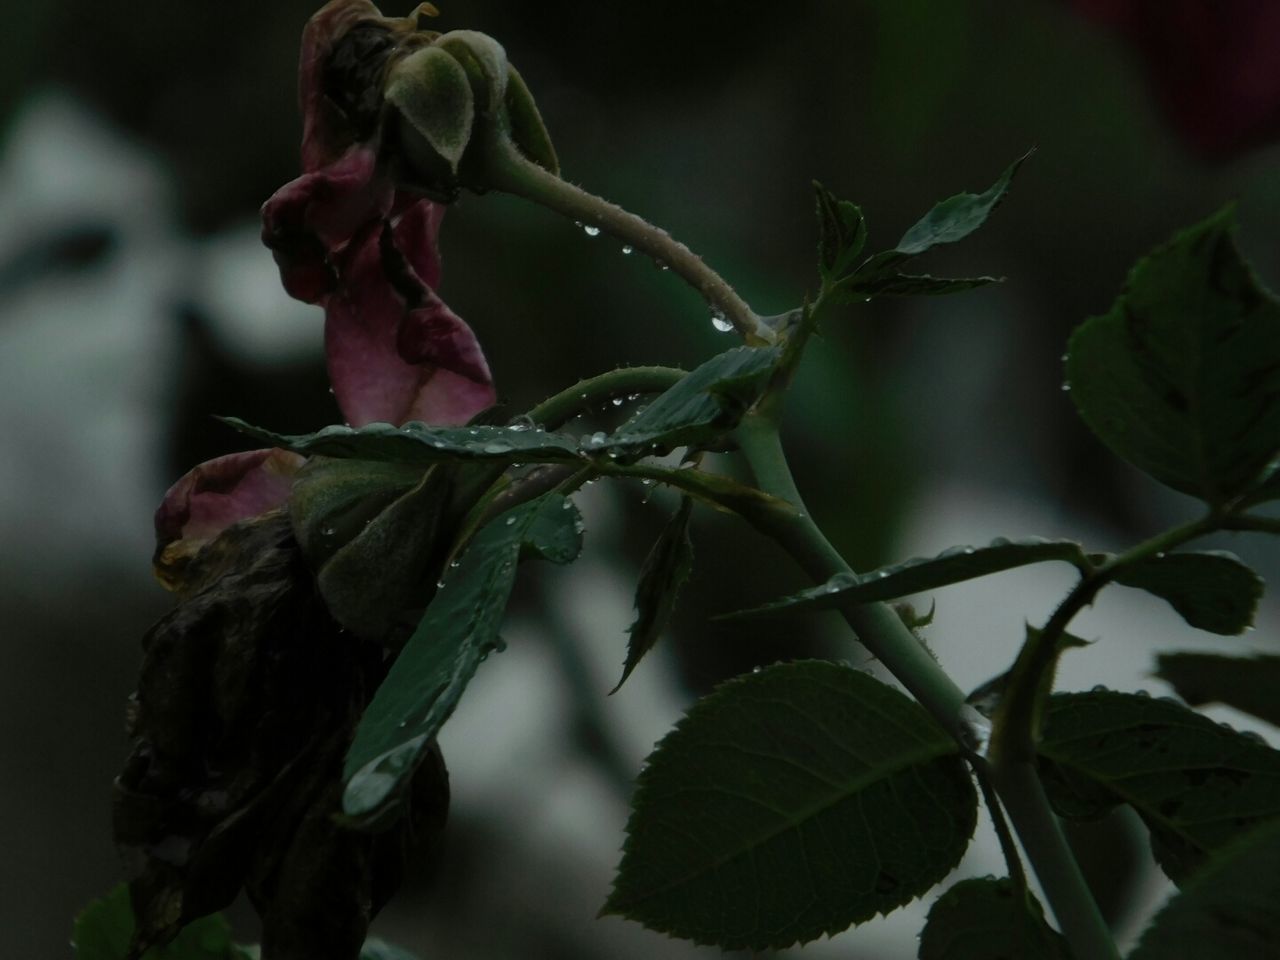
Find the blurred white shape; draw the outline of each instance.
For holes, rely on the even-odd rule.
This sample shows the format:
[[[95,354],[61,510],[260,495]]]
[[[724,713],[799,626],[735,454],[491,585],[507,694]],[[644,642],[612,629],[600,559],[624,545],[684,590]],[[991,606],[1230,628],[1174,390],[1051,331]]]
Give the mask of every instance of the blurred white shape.
[[[31,101],[12,127],[0,164],[0,264],[13,263],[41,243],[85,224],[107,230],[114,239],[100,265],[74,271],[52,270],[17,278],[0,292],[0,432],[5,446],[0,459],[0,553],[22,561],[5,565],[11,587],[50,591],[91,566],[121,561],[144,574],[151,547],[151,514],[155,507],[166,388],[177,344],[170,315],[181,251],[171,216],[171,182],[152,157],[119,139],[95,117],[63,95],[49,94]]]

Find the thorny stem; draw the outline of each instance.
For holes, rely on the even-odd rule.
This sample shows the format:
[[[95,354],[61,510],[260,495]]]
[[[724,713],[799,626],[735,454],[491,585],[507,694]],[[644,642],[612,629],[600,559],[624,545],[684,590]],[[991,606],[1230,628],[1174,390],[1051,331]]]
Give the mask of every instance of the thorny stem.
[[[1073,618],[1085,607],[1092,603],[1099,591],[1114,579],[1118,572],[1135,563],[1152,557],[1220,528],[1223,519],[1212,513],[1198,520],[1161,533],[1106,561],[1081,578],[1055,611],[1042,631],[1029,634],[1010,673],[1012,680],[1002,696],[997,715],[990,753],[993,763],[1033,763],[1036,755],[1036,725],[1039,694],[1045,674],[1055,667],[1059,653],[1059,643]]]
[[[1011,819],[1071,949],[1079,960],[1119,960],[1119,953],[1045,795],[1034,766],[1028,762],[1001,769],[989,768],[983,756],[974,753],[973,711],[961,691],[891,609],[879,603],[843,606],[842,612],[859,639],[961,745],[972,764],[988,773]],[[769,531],[817,583],[836,575],[853,571],[810,518],[792,478],[774,422],[746,417],[736,435],[761,489],[788,502],[797,509],[785,514],[775,530]]]
[[[1005,816],[1004,810],[985,767],[974,765],[974,772],[992,821],[994,829],[1012,881],[1019,892],[1025,894],[1027,887],[1027,881],[1019,853]]]
[[[486,183],[493,188],[520,196],[609,234],[668,267],[698,291],[711,307],[729,321],[749,345],[768,345],[776,341],[776,334],[750,307],[727,282],[684,244],[672,238],[668,233],[620,207],[586,191],[525,158],[506,136],[492,135],[484,152]]]

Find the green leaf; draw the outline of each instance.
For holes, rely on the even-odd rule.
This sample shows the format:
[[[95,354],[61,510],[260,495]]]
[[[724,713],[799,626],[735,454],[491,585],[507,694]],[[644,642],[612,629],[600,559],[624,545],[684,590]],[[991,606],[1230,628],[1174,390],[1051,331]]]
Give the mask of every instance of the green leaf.
[[[1204,717],[1175,702],[1122,693],[1101,691],[1056,695],[1050,699],[1040,752],[1042,778],[1054,809],[1063,816],[1091,820],[1124,803],[1132,807],[1150,828],[1155,855],[1168,876],[1179,884],[1213,852],[1222,849],[1260,821],[1280,816],[1280,752]]]
[[[989,284],[1003,282],[1002,278],[986,276],[967,278],[943,278],[926,275],[913,275],[894,272],[887,272],[863,277],[855,276],[847,278],[833,288],[833,293],[839,302],[859,302],[877,296],[943,295],[965,291]]]
[[[689,530],[693,502],[690,496],[684,496],[677,511],[665,527],[647,557],[641,572],[635,599],[637,617],[629,629],[630,637],[622,677],[611,693],[620,689],[645,654],[653,647],[670,618],[680,590],[692,571],[693,553]]]
[[[388,943],[377,938],[370,937],[366,940],[361,950],[360,960],[418,960],[417,956],[404,949]]]
[[[1071,960],[1071,954],[1064,938],[1046,923],[1041,905],[1030,892],[1018,889],[1007,877],[963,880],[944,893],[931,908],[922,934],[918,956],[920,960]]]
[[[867,227],[860,208],[854,203],[838,199],[819,182],[813,181],[820,232],[819,243],[819,266],[825,285],[840,279],[848,272],[865,245],[867,237]]]
[[[444,462],[472,461],[513,462],[564,462],[579,459],[579,442],[566,435],[547,432],[534,427],[480,425],[468,427],[433,426],[415,421],[399,427],[384,423],[375,423],[357,428],[339,425],[328,426],[315,433],[303,435],[283,435],[250,425],[235,418],[220,418],[234,429],[270,445],[309,455],[315,454],[338,458],[425,465]]]
[[[1179,696],[1194,706],[1210,703],[1223,703],[1280,727],[1280,656],[1258,656],[1250,658],[1236,658],[1210,654],[1175,653],[1158,655],[1156,675],[1173,686]]]
[[[1066,368],[1072,399],[1085,422],[1113,452],[1169,487],[1219,505],[1254,488],[1280,450],[1280,304],[1260,284],[1234,244],[1234,211],[1228,207],[1196,226],[1180,233],[1133,268],[1126,289],[1107,314],[1087,320],[1071,337]]]
[[[731,619],[788,612],[838,608],[850,602],[867,602],[892,599],[952,584],[1033,563],[1055,560],[1067,562],[1083,568],[1089,562],[1080,545],[1072,541],[1029,538],[1013,541],[998,537],[985,547],[955,546],[932,558],[914,558],[860,575],[837,575],[822,585],[758,607],[721,616],[716,619]]]
[[[1215,859],[1159,912],[1130,956],[1130,960],[1216,960],[1223,957],[1244,960],[1278,960],[1280,956],[1280,821],[1258,828]]]
[[[781,354],[778,348],[738,347],[716,356],[696,368],[620,426],[613,436],[586,445],[587,449],[631,456],[668,451],[676,447],[708,442],[733,429],[767,385]]]
[[[419,625],[396,660],[362,718],[345,761],[343,811],[356,826],[375,827],[393,814],[413,773],[435,735],[452,712],[480,663],[501,646],[498,631],[515,578],[517,561],[525,550],[557,563],[571,562],[581,549],[581,518],[570,500],[551,493],[502,513],[478,532],[455,568],[448,572]]]
[[[918,705],[899,692],[855,670],[830,663],[813,661],[777,665],[727,682],[699,702],[655,750],[639,780],[621,865],[604,912],[623,915],[658,931],[728,949],[779,948],[837,932],[917,898],[942,879],[962,857],[976,822],[976,795],[956,745]]]
[[[1222,635],[1238,635],[1252,625],[1257,606],[1264,589],[1263,581],[1254,571],[1232,554],[1221,551],[1202,551],[1158,555],[1119,569],[1114,582],[1147,591],[1167,601],[1191,626]]]
[[[980,228],[1003,201],[1019,168],[1035,151],[1029,151],[1010,165],[993,185],[981,194],[960,193],[938,204],[907,231],[897,245],[894,252],[905,258],[919,255],[939,245],[957,242],[965,238]]]
[[[72,938],[77,960],[124,960],[128,955],[135,927],[135,921],[127,884],[119,884],[100,900],[92,901],[76,918]],[[142,960],[239,960],[243,953],[232,941],[230,927],[221,914],[216,914],[196,920],[185,926],[174,940],[164,947],[153,947],[142,954]]]

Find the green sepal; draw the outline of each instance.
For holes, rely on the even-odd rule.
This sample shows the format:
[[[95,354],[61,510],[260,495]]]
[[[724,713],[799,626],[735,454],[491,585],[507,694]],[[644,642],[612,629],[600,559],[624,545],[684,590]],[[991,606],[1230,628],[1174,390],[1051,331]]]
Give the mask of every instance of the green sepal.
[[[394,107],[398,116],[397,130],[405,156],[413,168],[415,182],[440,194],[456,193],[458,168],[470,142],[475,119],[475,98],[468,73],[454,56],[438,46],[427,46],[411,53],[393,66],[386,92],[386,101]]]
[[[504,48],[490,36],[476,31],[466,30],[455,30],[440,36],[433,45],[448,52],[464,68],[471,85],[475,112],[480,116],[488,115],[496,104],[504,103],[509,73],[509,67]]]
[[[505,93],[505,114],[511,139],[525,157],[557,176],[560,172],[558,158],[548,131],[534,99],[522,76],[514,66],[509,66],[508,82]]]
[[[320,592],[333,618],[358,637],[395,644],[394,628],[407,626],[406,618],[427,605],[445,546],[439,539],[443,511],[448,503],[452,476],[439,466],[426,471],[400,464],[314,458],[301,470],[290,505],[290,514],[303,551],[316,574]],[[352,499],[361,486],[382,481],[382,489],[370,489],[362,499]],[[406,488],[404,480],[416,473],[418,482]]]

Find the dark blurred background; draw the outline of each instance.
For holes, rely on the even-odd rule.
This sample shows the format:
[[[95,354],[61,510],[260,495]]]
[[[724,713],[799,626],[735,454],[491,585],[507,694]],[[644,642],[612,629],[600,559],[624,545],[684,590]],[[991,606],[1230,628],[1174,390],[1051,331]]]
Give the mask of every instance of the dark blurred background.
[[[812,509],[856,566],[1002,534],[1088,534],[1099,550],[1137,539],[1195,509],[1112,458],[1083,430],[1059,386],[1064,339],[1079,320],[1108,308],[1135,257],[1230,200],[1239,202],[1242,243],[1265,280],[1280,277],[1280,151],[1269,143],[1280,115],[1280,22],[1267,2],[797,0],[793,3],[450,0],[439,27],[482,29],[500,39],[534,91],[569,178],[655,221],[705,255],[761,313],[791,309],[815,283],[811,178],[863,205],[874,245],[888,246],[935,201],[963,189],[983,190],[1013,158],[1036,146],[1007,203],[976,238],[931,256],[929,272],[1004,274],[1008,283],[950,299],[877,302],[832,322],[811,352],[790,408],[789,448]],[[311,0],[172,4],[6,3],[0,51],[0,416],[8,449],[0,459],[0,712],[5,773],[0,782],[0,939],[5,957],[66,957],[71,916],[120,876],[109,838],[109,784],[127,748],[121,724],[143,630],[170,602],[149,577],[150,513],[165,487],[193,463],[241,444],[208,414],[229,413],[293,433],[337,419],[322,371],[320,311],[285,299],[254,224],[259,204],[297,171],[296,53]],[[455,819],[443,862],[408,888],[384,926],[431,957],[676,957],[696,953],[617,921],[595,922],[626,814],[620,791],[591,763],[604,725],[631,770],[691,695],[755,663],[834,648],[831,623],[707,624],[708,616],[799,585],[799,575],[733,523],[699,517],[699,564],[666,647],[619,696],[604,701],[623,653],[632,579],[667,500],[592,489],[589,556],[517,597],[510,649],[481,680],[444,747],[454,769]],[[465,196],[445,220],[443,296],[479,333],[504,399],[519,410],[579,378],[624,363],[692,364],[727,345],[697,296],[644,260],[513,198]],[[931,638],[944,663],[975,684],[1008,663],[1023,619],[1042,620],[1064,580],[1035,581],[980,601],[943,602]],[[914,955],[897,928],[872,926],[805,955],[896,958]],[[1149,645],[1129,637],[1128,658],[1082,660],[1079,675],[1136,686],[1149,664]],[[1129,625],[1167,636],[1181,628],[1138,603]],[[1276,551],[1242,541],[1230,545],[1267,572],[1280,568]],[[1117,916],[1142,899],[1138,882],[1113,900]],[[981,616],[1004,604],[994,640]],[[1000,869],[978,854],[975,872]]]

